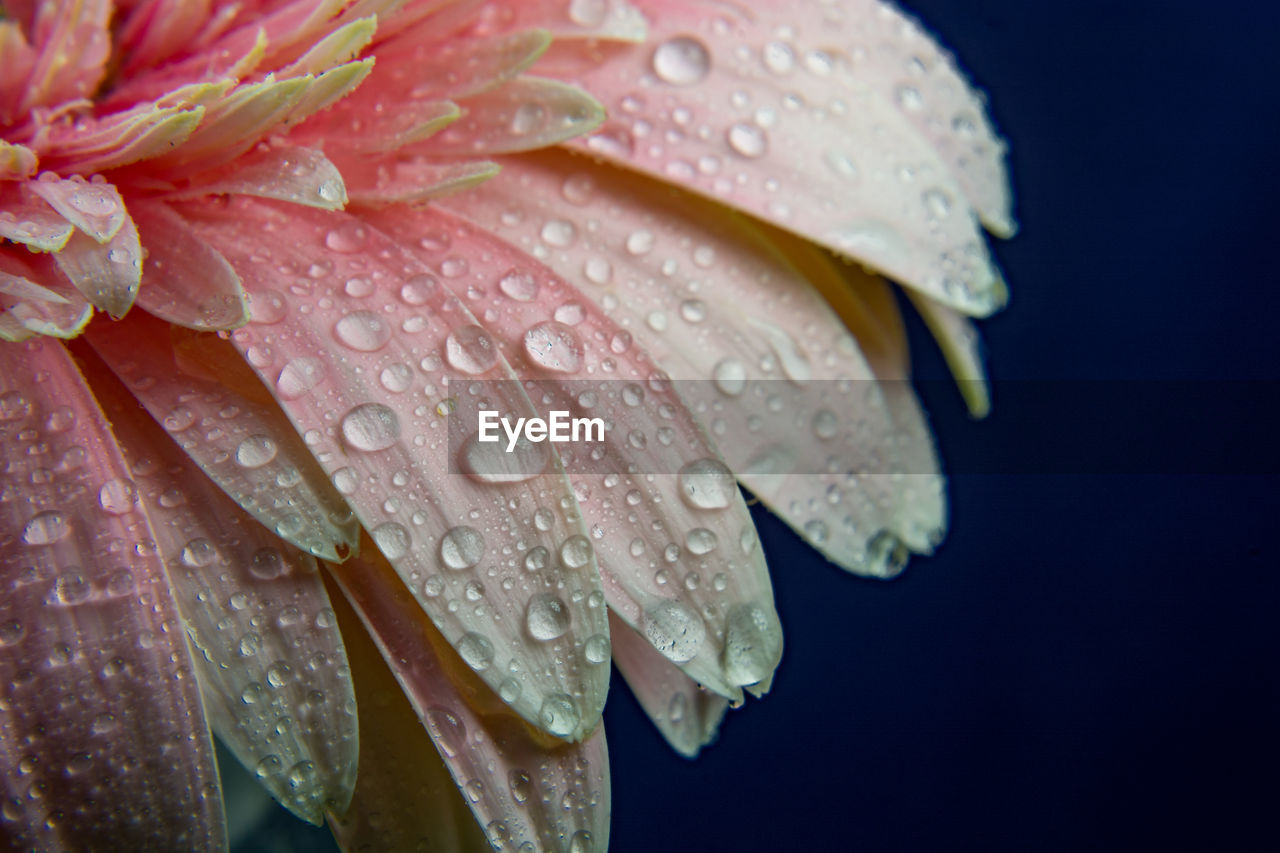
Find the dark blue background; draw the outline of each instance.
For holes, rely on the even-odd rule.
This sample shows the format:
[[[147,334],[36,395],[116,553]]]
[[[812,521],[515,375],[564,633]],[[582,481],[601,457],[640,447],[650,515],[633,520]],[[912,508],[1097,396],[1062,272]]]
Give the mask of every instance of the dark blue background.
[[[985,423],[970,422],[951,388],[928,380],[921,385],[945,457],[966,470],[951,479],[952,531],[940,551],[888,585],[853,578],[828,565],[767,513],[757,514],[787,635],[786,654],[771,696],[729,716],[720,740],[691,764],[668,750],[620,683],[605,711],[614,773],[614,853],[663,850],[1278,850],[1280,667],[1276,450],[1260,452],[1255,470],[1248,442],[1260,434],[1275,441],[1276,396],[1205,398],[1150,410],[1142,394],[1100,393],[1093,404],[1081,383],[1029,405],[1014,384],[997,384],[994,415]],[[955,51],[976,82],[991,93],[993,115],[1009,140],[1022,234],[995,248],[1014,290],[1009,310],[984,325],[993,377],[1003,380],[1280,379],[1277,355],[1280,110],[1274,54],[1280,10],[1268,3],[915,0],[908,5]],[[1063,472],[1062,459],[1122,459],[1129,446],[1147,453],[1143,474],[1107,473],[1111,462],[1072,473],[980,474],[972,459],[1045,460],[1044,470]],[[945,373],[924,328],[912,323],[916,375],[935,380]],[[1232,465],[1195,463],[1227,446]]]
[[[670,756],[624,690],[613,691],[606,714],[614,778],[614,850],[883,850],[1280,849],[1280,678],[1280,551],[1275,542],[1280,476],[1249,476],[1248,449],[1238,447],[1232,475],[1204,473],[1195,455],[1259,418],[1275,425],[1276,398],[1205,407],[1202,384],[1196,405],[1153,412],[1123,402],[1109,385],[1091,414],[1083,384],[1064,385],[1063,408],[1021,406],[1014,382],[987,423],[970,423],[953,391],[930,381],[921,387],[946,459],[1007,454],[1059,471],[1064,446],[1079,447],[1081,416],[1094,418],[1086,440],[1111,460],[1122,441],[1152,441],[1169,474],[958,474],[951,479],[952,532],[935,558],[914,560],[903,577],[889,584],[857,580],[826,564],[765,512],[758,515],[787,635],[786,653],[771,696],[729,716],[720,739],[694,764]],[[1021,235],[995,249],[1014,291],[1009,310],[982,326],[996,380],[1278,379],[1280,109],[1275,42],[1280,26],[1276,4],[913,0],[909,4],[990,94],[993,115],[1010,142]],[[919,323],[911,328],[917,376],[936,378],[944,368]]]

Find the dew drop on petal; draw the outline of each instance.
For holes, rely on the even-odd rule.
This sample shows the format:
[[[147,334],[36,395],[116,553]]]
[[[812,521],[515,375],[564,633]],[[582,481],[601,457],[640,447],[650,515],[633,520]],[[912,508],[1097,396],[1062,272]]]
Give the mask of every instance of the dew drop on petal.
[[[735,152],[744,157],[755,158],[762,156],[767,150],[768,144],[766,134],[762,129],[755,125],[744,123],[736,123],[727,130],[727,139],[730,146]]]
[[[28,521],[23,530],[22,539],[24,543],[31,546],[52,544],[66,537],[70,531],[70,527],[64,513],[50,510],[37,513]]]
[[[564,373],[572,373],[581,369],[583,360],[583,345],[575,332],[569,327],[554,321],[544,321],[527,330],[524,336],[524,348],[530,359],[538,366],[549,371]]]
[[[593,549],[590,542],[585,536],[575,535],[565,540],[560,549],[561,560],[567,568],[580,569],[588,565],[592,557]]]
[[[408,553],[411,542],[410,534],[405,527],[395,522],[387,522],[373,529],[371,533],[376,545],[385,557],[390,560],[396,560]]]
[[[399,419],[393,410],[386,406],[378,403],[366,403],[357,406],[348,411],[341,420],[341,431],[346,444],[353,449],[369,452],[384,450],[393,446],[399,440],[400,432]]]
[[[537,297],[539,290],[539,285],[535,277],[528,271],[512,268],[505,273],[498,283],[500,291],[509,298],[521,302],[531,302]]]
[[[782,631],[777,619],[770,608],[751,603],[737,605],[728,615],[725,642],[722,662],[726,677],[733,684],[741,686],[755,684],[769,677],[781,651]]]
[[[679,601],[664,600],[645,611],[642,623],[645,636],[658,651],[674,663],[685,663],[696,656],[706,637],[706,625],[691,607]]]
[[[135,484],[131,481],[119,478],[115,478],[106,482],[99,490],[99,504],[105,512],[114,515],[122,515],[132,512],[137,504],[138,494]]]
[[[542,727],[552,734],[561,737],[567,737],[575,730],[580,721],[580,713],[572,697],[562,693],[550,694],[544,701],[541,707],[539,717]]]
[[[283,399],[290,400],[298,398],[317,385],[324,377],[324,365],[320,359],[311,357],[297,357],[285,364],[280,373],[276,383],[276,391]]]
[[[493,663],[494,649],[492,642],[482,634],[472,632],[463,635],[456,644],[456,649],[465,662],[473,669],[477,671],[482,671],[486,669]]]
[[[237,447],[235,454],[235,461],[242,467],[248,469],[255,469],[267,464],[274,460],[278,451],[276,442],[267,435],[252,435],[242,441]]]
[[[391,338],[392,332],[390,325],[379,315],[369,311],[357,311],[347,315],[338,320],[334,327],[334,335],[338,342],[351,349],[360,352],[374,352],[384,347]]]
[[[696,38],[689,36],[677,36],[662,43],[655,49],[652,61],[653,72],[663,81],[678,86],[687,86],[697,83],[707,76],[711,65],[710,55],[705,45]]]
[[[532,596],[526,608],[525,622],[529,635],[534,639],[540,641],[550,641],[562,636],[568,631],[570,620],[569,610],[563,600],[550,593],[543,593]]]
[[[600,634],[596,634],[587,639],[584,645],[584,654],[588,662],[594,664],[602,664],[609,660],[611,653],[611,646],[608,637]]]
[[[724,358],[713,367],[713,380],[718,390],[728,396],[735,397],[741,395],[745,389],[746,383],[746,371],[743,363],[734,358]]]
[[[697,509],[722,509],[729,506],[737,492],[736,481],[731,471],[721,461],[711,458],[705,458],[688,463],[679,470],[678,477],[681,496],[688,505]]]
[[[446,567],[458,571],[473,567],[479,562],[485,553],[486,545],[483,535],[477,529],[467,526],[456,526],[445,533],[441,540],[440,553],[441,559]]]
[[[450,365],[461,372],[474,375],[483,373],[495,366],[499,357],[497,345],[489,334],[479,326],[467,325],[454,330],[447,336],[445,343],[445,356]]]

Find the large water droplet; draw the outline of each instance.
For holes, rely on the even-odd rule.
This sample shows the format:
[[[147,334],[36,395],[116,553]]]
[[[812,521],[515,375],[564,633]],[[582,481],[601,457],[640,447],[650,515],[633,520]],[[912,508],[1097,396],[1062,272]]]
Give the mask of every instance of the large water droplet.
[[[105,512],[114,515],[122,515],[132,512],[135,508],[138,497],[137,489],[134,483],[128,479],[115,478],[104,483],[99,492],[99,504]]]
[[[756,125],[744,123],[736,123],[727,130],[727,139],[730,146],[735,152],[744,157],[755,158],[762,156],[767,150],[768,142],[765,132]]]
[[[400,434],[400,426],[398,418],[394,411],[385,405],[374,403],[366,403],[354,407],[343,418],[341,424],[342,435],[348,446],[354,449],[369,452],[383,450],[391,447],[398,441]]]
[[[746,383],[746,371],[744,365],[735,358],[725,358],[718,362],[713,369],[713,380],[718,390],[728,396],[735,397],[741,395],[745,389]]]
[[[385,346],[390,339],[392,332],[390,325],[380,315],[367,311],[358,311],[347,315],[338,320],[334,327],[335,338],[346,347],[359,352],[374,352]]]
[[[595,664],[602,664],[609,660],[611,653],[611,645],[608,637],[601,634],[596,634],[587,639],[584,645],[584,654],[588,662]]]
[[[550,694],[544,701],[540,710],[539,718],[544,729],[554,735],[565,737],[571,735],[578,725],[581,718],[577,706],[572,697],[562,693]]]
[[[526,608],[526,627],[530,636],[537,641],[549,641],[561,637],[567,632],[570,622],[570,614],[564,601],[549,592],[532,596]]]
[[[523,302],[529,302],[535,299],[539,291],[539,285],[533,274],[527,271],[513,268],[505,273],[498,283],[499,288],[503,294],[516,301]]]
[[[734,685],[749,685],[758,683],[769,677],[780,656],[782,641],[781,627],[771,608],[752,603],[747,603],[736,606],[728,615],[722,664],[727,679]]]
[[[394,560],[401,558],[408,552],[411,542],[410,534],[405,527],[395,522],[387,522],[373,529],[371,533],[376,545],[387,559]]]
[[[702,42],[692,36],[677,36],[662,43],[655,50],[652,61],[654,73],[662,80],[673,85],[684,86],[695,84],[700,81],[708,74],[711,64],[710,54]]]
[[[593,549],[590,542],[585,536],[575,535],[565,540],[560,549],[561,560],[567,568],[580,569],[588,565],[592,557]]]
[[[65,516],[60,512],[50,510],[37,513],[28,521],[23,530],[22,539],[24,543],[31,546],[52,544],[66,537],[70,531],[70,526]]]
[[[483,671],[491,665],[494,657],[494,648],[492,642],[482,634],[472,632],[463,635],[456,644],[456,649],[465,662],[476,671]]]
[[[665,600],[647,610],[642,621],[645,636],[654,647],[672,662],[684,663],[696,656],[706,636],[706,627],[702,620],[692,608],[679,601]]]
[[[489,334],[479,326],[467,325],[454,330],[447,336],[445,344],[445,355],[450,365],[459,371],[470,374],[481,374],[495,366],[499,357],[497,345]]]
[[[320,359],[311,357],[298,357],[288,362],[282,369],[276,383],[277,391],[283,399],[296,399],[318,384],[324,377],[324,365]]]
[[[544,321],[529,329],[524,335],[524,345],[526,353],[533,362],[544,369],[555,372],[572,373],[581,369],[583,358],[583,345],[575,332],[569,327],[554,321]]]
[[[699,509],[721,509],[729,506],[737,492],[736,482],[733,474],[724,464],[714,458],[705,458],[688,463],[678,472],[678,479],[683,500],[691,507]]]
[[[278,449],[276,442],[267,435],[253,435],[243,440],[237,447],[235,457],[236,463],[247,469],[259,468],[275,459]]]
[[[453,570],[462,570],[473,567],[479,562],[485,553],[486,545],[483,535],[477,529],[467,526],[457,526],[446,532],[441,541],[440,555],[444,565]]]

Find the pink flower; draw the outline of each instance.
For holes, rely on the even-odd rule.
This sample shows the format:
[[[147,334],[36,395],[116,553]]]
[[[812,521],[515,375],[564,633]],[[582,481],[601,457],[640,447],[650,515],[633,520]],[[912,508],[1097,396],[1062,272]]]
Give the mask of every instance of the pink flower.
[[[23,848],[81,847],[99,838],[144,850],[226,845],[209,729],[296,815],[330,823],[344,846],[406,849],[430,835],[451,850],[479,832],[499,849],[604,849],[608,840],[609,774],[601,718],[612,659],[670,744],[690,757],[713,738],[727,707],[767,690],[783,646],[766,568],[738,481],[844,569],[887,578],[939,541],[946,521],[943,486],[927,427],[909,388],[900,318],[880,271],[905,285],[952,361],[976,413],[987,407],[971,325],[1005,300],[978,226],[1012,233],[1002,147],[962,75],[916,24],[877,0],[744,7],[663,0],[302,0],[274,2],[6,2],[0,42],[0,438],[6,469],[0,500],[0,662],[4,832]],[[524,441],[512,453],[477,439],[479,410],[532,419],[558,410],[602,419],[604,440],[570,446]]]

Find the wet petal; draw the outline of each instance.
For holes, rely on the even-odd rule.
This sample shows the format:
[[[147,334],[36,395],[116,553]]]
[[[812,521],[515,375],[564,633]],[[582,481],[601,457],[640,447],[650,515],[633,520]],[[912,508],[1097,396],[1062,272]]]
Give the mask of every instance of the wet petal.
[[[603,727],[598,725],[581,743],[566,744],[536,732],[510,713],[437,634],[383,560],[361,558],[331,569],[377,644],[440,753],[476,817],[493,844],[515,849],[528,842],[544,850],[607,850],[610,804],[609,770]],[[568,697],[554,698],[542,711],[548,718],[571,712]]]
[[[330,812],[329,823],[342,849],[407,850],[488,851],[492,849],[468,807],[423,724],[380,653],[340,592],[334,591],[334,606],[352,665],[352,675],[360,711],[360,767],[354,795],[347,810]]]
[[[551,43],[551,35],[547,30],[536,29],[490,38],[460,38],[438,39],[404,38],[382,45],[378,51],[380,65],[374,76],[377,98],[401,102],[457,98],[480,93],[507,82],[532,65]]]
[[[173,106],[162,108],[155,105],[148,105],[125,113],[112,115],[99,119],[91,117],[80,118],[71,126],[53,125],[38,137],[38,147],[44,162],[49,168],[91,173],[116,168],[163,154],[182,144],[198,126],[204,115],[204,107],[198,105],[188,108]]]
[[[721,722],[729,706],[728,700],[701,687],[665,657],[657,652],[647,640],[611,613],[610,623],[614,662],[644,710],[671,746],[687,758],[694,758],[702,748],[714,740]]]
[[[113,5],[109,0],[55,0],[38,4],[32,28],[36,60],[29,77],[20,109],[57,104],[91,95],[103,77],[111,50],[111,43],[108,29]]]
[[[79,231],[74,232],[64,247],[53,256],[58,267],[71,282],[96,308],[106,311],[114,317],[122,317],[131,308],[140,286],[143,263],[142,251],[137,230],[131,218],[126,216],[123,224],[113,236],[103,244]]]
[[[0,184],[0,237],[24,245],[37,252],[53,252],[64,247],[74,231],[75,226],[43,200],[25,188],[28,181],[20,185]]]
[[[372,161],[358,156],[342,159],[344,175],[348,176],[351,201],[356,204],[377,206],[399,203],[416,205],[438,197],[466,189],[498,174],[499,166],[491,161],[436,163],[421,158],[405,161],[384,162]]]
[[[93,315],[93,308],[47,257],[16,258],[7,254],[0,254],[0,292],[6,295],[0,301],[6,310],[0,316],[0,339],[19,342],[37,334],[70,339],[81,332]]]
[[[534,26],[545,27],[553,32],[557,39],[593,39],[640,43],[644,42],[647,32],[646,18],[636,6],[626,0],[523,0],[519,4],[490,5],[491,25],[508,29]]]
[[[348,202],[341,172],[322,152],[304,147],[279,147],[251,153],[240,158],[225,172],[202,176],[195,185],[169,194],[169,198],[185,198],[203,195],[226,194],[240,194],[273,199],[325,209],[341,209]]]
[[[129,849],[223,849],[226,845],[216,769],[191,665],[148,521],[140,507],[110,497],[128,489],[129,473],[101,413],[62,345],[44,340],[0,347],[0,440],[8,464],[0,510],[5,546],[0,552],[0,572],[7,592],[0,600],[0,677],[5,685],[5,713],[0,719],[0,761],[5,767],[2,785],[10,844],[33,849],[77,848],[88,838],[106,838]]]
[[[622,57],[583,75],[579,82],[602,97],[612,116],[596,135],[573,144],[598,156],[636,168],[737,207],[851,257],[968,314],[987,315],[998,308],[1004,291],[968,202],[949,165],[892,98],[875,86],[859,82],[857,57],[874,46],[860,45],[861,32],[844,33],[816,7],[810,13],[779,7],[748,16],[711,3],[677,3],[655,0],[644,5],[653,19],[655,48],[632,48]],[[880,6],[865,2],[861,11],[847,16],[855,24]],[[774,35],[784,25],[793,38],[779,42]]]
[[[125,59],[124,70],[128,73],[160,65],[163,61],[189,47],[191,41],[202,29],[210,13],[210,0],[145,0],[134,5],[117,37],[118,54]]]
[[[971,415],[977,418],[985,417],[990,412],[990,396],[981,351],[981,339],[976,328],[964,315],[927,297],[913,295],[912,301],[930,329],[938,343]]]
[[[586,91],[556,81],[524,75],[499,88],[458,100],[464,116],[439,134],[413,147],[412,151],[433,156],[491,156],[495,154],[530,150],[555,144],[590,131],[604,120],[604,110]]]
[[[208,718],[215,733],[282,804],[302,818],[320,824],[325,808],[345,808],[355,784],[357,741],[355,702],[344,647],[323,582],[312,557],[285,545],[228,499],[163,432],[101,363],[90,367],[97,399],[103,403],[116,437],[127,450],[133,482],[102,490],[115,511],[139,500],[152,523],[156,552],[166,564],[171,588],[189,640]]]
[[[60,179],[52,173],[45,173],[40,179],[26,183],[25,187],[49,204],[56,212],[82,232],[100,243],[105,243],[118,234],[128,218],[123,200],[116,188],[108,183],[98,181],[90,182],[77,175],[67,179]]]
[[[31,177],[35,174],[38,162],[35,153],[25,146],[6,142],[0,140],[0,180],[11,180]]]
[[[185,452],[238,504],[279,536],[314,555],[340,560],[357,543],[355,525],[347,508],[296,432],[237,353],[216,337],[184,333],[140,312],[126,321],[90,327],[86,335],[89,343]],[[265,296],[262,306],[253,308],[259,317],[271,309]]]
[[[561,696],[572,699],[573,711],[556,717],[549,730],[565,738],[582,738],[598,720],[607,684],[607,671],[585,659],[585,639],[607,630],[602,609],[587,603],[601,597],[595,563],[568,484],[549,458],[547,470],[520,483],[484,484],[457,473],[447,433],[451,417],[475,424],[480,404],[532,416],[533,411],[491,338],[462,305],[447,296],[437,279],[380,232],[351,217],[296,208],[280,209],[246,198],[223,209],[191,209],[193,227],[233,263],[253,300],[287,286],[291,294],[280,316],[252,322],[232,335],[306,439],[309,447],[432,620],[493,689],[534,725],[543,725],[543,706]],[[572,628],[550,642],[533,642],[520,631],[531,599],[549,591],[560,597]],[[535,547],[572,556],[533,573],[524,569],[523,555]]]
[[[726,462],[741,481],[828,558],[849,570],[884,575],[885,540],[902,497],[895,471],[896,426],[875,376],[856,343],[808,281],[773,250],[762,232],[721,208],[638,177],[562,154],[542,153],[504,160],[502,174],[465,194],[441,201],[540,259],[604,308],[671,375],[690,410],[716,412],[708,425]],[[577,229],[572,245],[560,246],[544,238],[548,222],[593,223]]]
[[[739,547],[745,531],[755,532],[746,506],[729,476],[724,501],[705,506],[690,503],[684,489],[699,479],[692,470],[726,470],[699,424],[647,353],[583,294],[519,250],[462,221],[432,209],[408,211],[393,209],[370,216],[370,222],[411,247],[418,234],[448,234],[448,245],[412,249],[458,296],[465,296],[521,377],[543,418],[558,410],[572,417],[599,417],[605,425],[601,442],[563,445],[559,448],[592,536],[610,608],[656,643],[693,678],[730,698],[741,699],[741,686],[768,681],[781,651],[781,636],[762,550]],[[743,605],[757,608],[775,636],[751,673],[736,672],[732,653],[726,653],[730,615]],[[505,472],[511,465],[497,443],[490,452],[477,443],[466,448],[472,476],[487,476],[486,464]],[[552,246],[565,247],[579,239],[571,220],[549,220],[540,234]],[[467,273],[451,280],[443,272],[460,257],[469,258]],[[600,661],[608,655],[603,636],[589,648]]]
[[[146,255],[144,270],[146,285],[139,293],[138,304],[152,315],[178,325],[197,330],[231,329],[244,324],[248,318],[248,303],[238,278],[222,256],[194,235],[181,219],[164,204],[153,202],[138,202],[131,205],[132,217],[141,231],[141,239]]]

